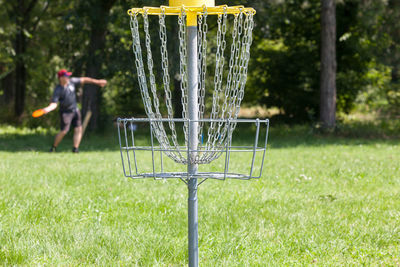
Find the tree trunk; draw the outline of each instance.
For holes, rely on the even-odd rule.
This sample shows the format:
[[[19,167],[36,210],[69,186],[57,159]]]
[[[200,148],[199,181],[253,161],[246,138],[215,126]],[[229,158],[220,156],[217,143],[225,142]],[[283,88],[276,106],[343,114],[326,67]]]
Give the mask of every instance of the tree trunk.
[[[101,78],[100,75],[101,65],[102,65],[100,53],[105,47],[105,35],[106,29],[102,27],[103,28],[96,28],[92,30],[90,41],[86,71],[86,76],[97,79]],[[82,109],[83,117],[85,117],[87,112],[90,110],[92,113],[91,119],[89,125],[89,129],[98,129],[98,121],[100,113],[99,108],[101,96],[101,92],[97,86],[90,84],[84,85],[82,100]]]
[[[15,71],[12,71],[6,75],[2,80],[2,83],[1,83],[4,95],[3,96],[2,103],[3,101],[4,105],[10,108],[12,107],[13,99],[14,99],[15,85]]]
[[[102,56],[105,46],[105,37],[107,30],[107,25],[110,11],[116,0],[104,0],[93,7],[93,11],[96,13],[96,16],[91,16],[91,35],[89,44],[88,59],[86,66],[86,76],[93,78],[99,79],[101,74]],[[101,92],[97,86],[89,84],[84,86],[82,100],[82,112],[84,118],[89,109],[92,113],[91,120],[89,124],[89,129],[97,129],[99,120],[101,99]]]
[[[25,59],[26,56],[27,44],[28,41],[25,35],[25,31],[28,31],[27,27],[29,24],[31,13],[39,0],[24,1],[26,0],[18,0],[14,6],[13,4],[13,9],[16,15],[15,17],[16,21],[16,27],[17,29],[15,39],[15,96],[14,109],[15,115],[19,120],[24,112],[25,104],[26,87],[27,75],[27,71]],[[40,21],[37,19],[36,24]]]
[[[16,55],[15,68],[15,95],[14,110],[16,118],[20,118],[24,110],[25,104],[26,80],[26,68],[24,60],[24,57],[26,53],[26,38],[24,33],[25,25],[25,17],[27,15],[24,9],[25,4],[23,0],[17,0],[20,8],[16,8],[18,13],[16,17],[16,22],[17,30],[15,38],[15,51]]]
[[[26,80],[26,70],[25,63],[23,59],[26,52],[26,39],[24,34],[22,30],[18,30],[16,38],[16,67],[15,72],[16,70],[15,77],[15,102],[14,109],[16,118],[20,118],[23,113],[25,105]]]
[[[320,85],[320,118],[321,126],[326,129],[333,129],[336,125],[336,70],[337,66],[336,59],[336,11],[335,0],[321,0],[321,62]]]
[[[391,82],[394,83],[398,83],[399,81],[399,70],[397,65],[393,64],[391,72]]]
[[[392,44],[389,49],[390,57],[390,64],[392,68],[391,73],[391,83],[395,84],[399,82],[400,76],[400,53],[399,49],[400,43],[400,22],[399,24],[400,16],[399,14],[400,10],[400,1],[396,0],[389,0],[387,9],[388,8],[389,12],[387,15],[388,23],[387,27],[388,31],[387,32],[392,39]]]

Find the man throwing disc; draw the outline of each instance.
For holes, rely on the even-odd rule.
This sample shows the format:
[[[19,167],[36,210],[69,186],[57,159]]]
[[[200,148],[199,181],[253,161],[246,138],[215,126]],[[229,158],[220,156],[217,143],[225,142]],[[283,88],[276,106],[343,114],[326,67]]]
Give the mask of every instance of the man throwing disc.
[[[77,106],[76,94],[75,90],[78,85],[88,84],[92,84],[103,87],[107,84],[107,81],[103,79],[100,80],[87,77],[70,77],[72,73],[62,68],[58,73],[59,84],[55,87],[51,102],[47,107],[42,109],[45,114],[54,110],[57,108],[59,101],[60,105],[60,124],[61,130],[56,136],[53,144],[49,152],[55,152],[57,147],[69,130],[71,126],[74,128],[73,145],[72,152],[77,153],[79,152],[79,147],[82,136],[82,121],[81,114]]]

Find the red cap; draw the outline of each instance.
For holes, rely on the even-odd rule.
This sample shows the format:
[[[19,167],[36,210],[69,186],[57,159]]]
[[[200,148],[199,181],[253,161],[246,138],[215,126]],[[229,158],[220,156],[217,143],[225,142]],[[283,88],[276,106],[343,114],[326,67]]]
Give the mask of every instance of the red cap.
[[[57,76],[58,74],[58,78],[65,76],[69,77],[70,75],[71,77],[72,72],[68,72],[66,69],[62,69],[58,72]]]

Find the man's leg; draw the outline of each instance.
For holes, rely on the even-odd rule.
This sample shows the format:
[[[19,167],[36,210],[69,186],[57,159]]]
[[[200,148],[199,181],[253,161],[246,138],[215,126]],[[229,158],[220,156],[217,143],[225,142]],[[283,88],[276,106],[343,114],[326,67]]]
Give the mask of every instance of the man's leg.
[[[78,149],[82,138],[82,126],[77,126],[79,127],[75,127],[74,129],[73,144],[74,148]]]
[[[55,152],[56,148],[68,132],[69,131],[73,115],[72,113],[61,113],[60,116],[60,125],[61,130],[55,137],[53,145],[51,149],[50,148],[50,152]]]
[[[68,131],[63,130],[59,132],[55,137],[54,144],[53,142],[53,147],[57,147],[58,145],[62,140],[67,133]]]
[[[77,153],[79,152],[79,147],[82,137],[82,123],[81,114],[78,108],[74,112],[74,117],[72,121],[72,125],[74,128],[73,147],[72,152]]]

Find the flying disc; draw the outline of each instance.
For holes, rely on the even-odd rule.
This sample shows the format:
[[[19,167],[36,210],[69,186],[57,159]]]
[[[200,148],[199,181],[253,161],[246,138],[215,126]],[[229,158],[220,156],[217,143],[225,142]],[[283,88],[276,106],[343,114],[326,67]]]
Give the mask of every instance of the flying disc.
[[[39,110],[35,110],[32,114],[32,117],[36,118],[41,116],[45,114],[45,113],[43,109],[37,109]]]

